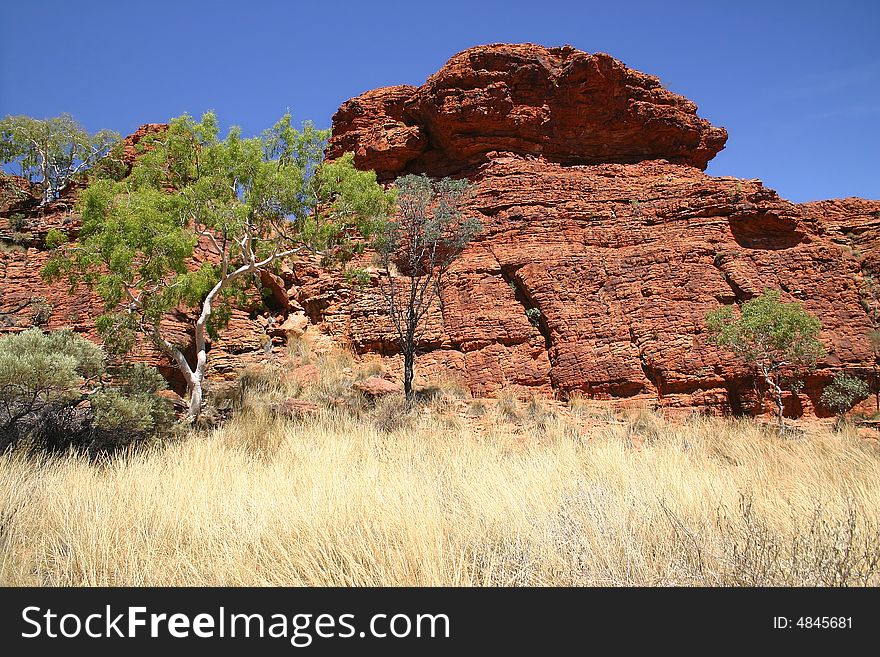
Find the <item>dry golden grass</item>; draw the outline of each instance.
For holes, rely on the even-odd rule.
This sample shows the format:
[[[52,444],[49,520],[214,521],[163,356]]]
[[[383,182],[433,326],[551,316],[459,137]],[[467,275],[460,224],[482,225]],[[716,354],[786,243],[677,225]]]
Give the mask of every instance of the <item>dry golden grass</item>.
[[[463,400],[443,389],[410,415],[388,423],[402,409],[392,400],[358,407],[331,401],[319,417],[295,422],[276,417],[264,406],[250,404],[226,426],[95,465],[75,456],[38,463],[22,454],[0,456],[0,583],[11,585],[880,585],[880,455],[875,443],[818,429],[799,438],[780,439],[753,422],[697,418],[673,425],[648,412],[582,421],[579,413],[505,399],[501,405]],[[332,398],[345,368],[330,369],[334,375],[309,393],[314,398]]]

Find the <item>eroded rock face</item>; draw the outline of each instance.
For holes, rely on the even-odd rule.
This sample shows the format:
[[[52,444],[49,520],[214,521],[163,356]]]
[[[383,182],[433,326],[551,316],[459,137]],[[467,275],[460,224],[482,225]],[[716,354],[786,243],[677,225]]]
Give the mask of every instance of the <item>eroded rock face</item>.
[[[659,158],[704,169],[710,159],[723,148],[728,133],[696,116],[696,104],[663,88],[657,78],[631,69],[605,53],[588,54],[570,47],[550,48],[528,44],[518,45],[497,45],[474,47],[456,55],[421,87],[397,86],[374,90],[344,103],[334,118],[331,156],[352,150],[358,167],[376,170],[380,177],[389,178],[407,172],[441,175],[464,172],[489,159],[489,154],[497,151],[540,157],[561,164],[630,163]]]
[[[793,205],[756,180],[708,177],[701,169],[722,146],[727,134],[698,118],[694,104],[661,88],[656,79],[631,70],[607,56],[526,45],[475,47],[458,55],[420,87],[391,87],[369,92],[342,105],[333,122],[332,153],[355,152],[358,166],[377,169],[386,181],[406,172],[466,175],[477,187],[467,211],[481,221],[484,230],[452,267],[442,286],[442,300],[429,315],[416,369],[420,377],[453,376],[477,395],[493,395],[505,388],[564,397],[578,391],[590,396],[726,412],[757,412],[753,381],[730,355],[706,343],[704,316],[711,309],[749,299],[767,288],[780,289],[785,300],[798,300],[824,323],[821,337],[828,352],[799,395],[787,398],[787,413],[828,413],[816,405],[824,385],[837,370],[870,374],[875,360],[869,336],[880,313],[880,289],[874,297],[871,288],[880,278],[880,201],[848,199]],[[209,381],[235,377],[244,365],[281,356],[288,337],[350,344],[358,353],[382,356],[386,370],[399,377],[402,365],[373,270],[372,281],[357,291],[313,262],[297,261],[262,279],[267,295],[234,312],[230,325],[209,351]],[[91,336],[100,305],[84,291],[69,295],[66,285],[45,286],[38,273],[47,256],[40,241],[50,226],[75,232],[79,221],[69,204],[29,217],[35,241],[27,248],[9,246],[0,253],[0,331],[18,331],[42,319],[33,298],[45,298],[53,306],[46,327],[68,326]],[[10,216],[28,203],[0,198],[0,240],[11,243]],[[174,341],[187,345],[192,318],[172,313],[166,319]],[[143,343],[137,357],[160,366],[173,383],[176,372],[162,356]],[[204,243],[198,258],[213,257]],[[368,253],[358,265],[372,267]]]
[[[861,303],[860,264],[830,239],[820,206],[790,204],[758,181],[710,177],[695,168],[660,161],[568,167],[538,159],[504,156],[485,164],[473,178],[479,190],[469,210],[481,220],[485,230],[452,267],[442,290],[442,302],[429,318],[418,367],[429,372],[446,371],[460,378],[476,394],[494,394],[512,385],[565,395],[578,391],[597,397],[644,398],[675,406],[746,412],[755,403],[752,383],[743,367],[706,341],[704,315],[720,305],[744,301],[768,288],[779,289],[787,300],[797,300],[824,322],[821,336],[829,355],[809,377],[800,398],[790,398],[790,413],[814,412],[823,385],[838,368],[867,370],[874,359],[868,335],[873,327]],[[394,334],[377,291],[370,287],[352,298],[346,289],[323,310],[322,325],[347,335],[356,349],[394,355]],[[862,202],[879,212],[880,202]],[[318,284],[325,297],[333,291]]]
[[[780,289],[786,300],[797,300],[822,320],[827,357],[807,379],[802,393],[788,398],[788,413],[817,412],[822,387],[837,369],[870,372],[874,357],[868,336],[874,325],[865,309],[863,264],[873,266],[880,202],[855,199],[794,205],[757,181],[709,177],[701,171],[723,145],[727,134],[697,117],[695,104],[661,88],[657,79],[631,70],[606,55],[525,45],[476,47],[457,55],[421,87],[394,87],[373,91],[345,103],[334,118],[333,152],[354,151],[358,166],[377,169],[386,180],[408,172],[467,175],[479,190],[468,209],[485,226],[482,233],[454,265],[442,289],[442,302],[429,318],[418,366],[422,372],[454,374],[476,394],[493,394],[511,385],[566,396],[578,390],[590,396],[653,400],[667,406],[698,407],[727,412],[756,412],[754,382],[730,355],[706,343],[704,316],[712,308],[749,299],[767,288]],[[325,300],[316,322],[349,339],[358,351],[378,351],[399,368],[392,331],[379,296],[370,288],[357,295],[318,278],[311,293]]]

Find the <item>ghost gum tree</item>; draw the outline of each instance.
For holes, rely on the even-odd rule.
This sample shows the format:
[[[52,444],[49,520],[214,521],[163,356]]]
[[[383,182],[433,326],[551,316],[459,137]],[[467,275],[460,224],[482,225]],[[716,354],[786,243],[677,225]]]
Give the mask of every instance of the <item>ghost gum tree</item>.
[[[144,139],[141,153],[130,175],[121,181],[101,179],[89,186],[81,196],[82,227],[77,244],[65,244],[65,235],[49,234],[47,243],[58,248],[43,272],[46,279],[67,278],[73,286],[83,283],[96,291],[106,306],[96,324],[107,346],[121,354],[133,348],[137,334],[145,336],[176,365],[186,381],[190,422],[197,418],[202,404],[209,340],[216,337],[229,318],[232,306],[257,280],[261,271],[277,267],[282,259],[319,253],[328,266],[346,259],[354,249],[353,234],[368,232],[371,222],[387,213],[392,199],[376,182],[374,173],[355,170],[350,154],[329,163],[322,160],[328,133],[305,123],[302,132],[292,127],[289,113],[260,137],[244,138],[236,127],[221,141],[216,116],[207,112],[199,122],[187,115],[172,120],[167,131]],[[194,360],[188,360],[184,345],[173,344],[163,332],[161,319],[176,307],[191,311]],[[211,259],[198,261],[196,246],[207,243]]]
[[[108,130],[102,130],[92,136],[74,119],[67,113],[57,117],[42,120],[26,116],[8,116],[0,121],[0,164],[13,164],[19,174],[37,186],[41,196],[40,207],[57,198],[72,181],[77,174],[86,170],[108,154],[119,141],[119,134]]]

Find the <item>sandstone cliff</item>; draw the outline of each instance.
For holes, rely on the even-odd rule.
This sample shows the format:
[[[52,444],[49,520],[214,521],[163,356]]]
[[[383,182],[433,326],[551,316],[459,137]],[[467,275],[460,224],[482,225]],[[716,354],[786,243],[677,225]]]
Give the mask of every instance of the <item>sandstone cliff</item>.
[[[353,151],[358,165],[386,178],[409,172],[428,172],[433,175],[456,173],[488,159],[493,151],[509,151],[565,164],[628,163],[660,158],[704,169],[728,139],[726,131],[696,116],[696,104],[662,88],[657,78],[630,69],[605,53],[591,55],[569,47],[547,48],[526,44],[474,47],[455,56],[420,88],[399,86],[373,90],[344,103],[335,116],[330,156]]]
[[[565,397],[575,391],[597,397],[658,402],[665,406],[703,408],[720,412],[755,412],[753,382],[730,356],[706,344],[703,317],[711,308],[744,300],[771,286],[821,318],[827,355],[800,395],[788,397],[789,414],[813,413],[824,383],[840,368],[870,373],[875,360],[869,336],[880,308],[880,293],[872,293],[872,273],[880,270],[880,201],[849,199],[793,205],[757,180],[709,177],[702,171],[724,144],[727,132],[699,118],[693,102],[663,89],[656,78],[632,70],[607,55],[528,45],[496,45],[473,48],[457,55],[420,87],[399,86],[370,91],[345,103],[334,117],[330,156],[353,150],[357,166],[375,169],[386,182],[403,173],[467,176],[478,187],[469,209],[485,229],[452,268],[430,320],[418,363],[419,373],[455,375],[477,395],[494,395],[505,387]],[[246,363],[269,359],[283,354],[284,322],[299,331],[308,318],[310,330],[352,345],[357,352],[382,354],[392,370],[399,366],[392,332],[375,289],[353,290],[312,263],[293,263],[278,276],[264,276],[263,283],[272,293],[267,307],[256,301],[235,313],[229,330],[211,348],[209,377],[231,377]],[[20,330],[36,321],[53,328],[69,326],[92,335],[95,300],[60,286],[45,287],[37,274],[46,257],[40,241],[50,226],[76,233],[77,219],[64,199],[40,217],[30,211],[26,194],[6,195],[0,206],[0,240],[12,244],[12,215],[26,214],[31,242],[0,251],[0,331]],[[173,382],[173,369],[144,344],[139,357],[161,365]],[[180,343],[188,340],[181,318],[169,316]],[[37,313],[42,297],[53,307],[48,319]]]
[[[353,150],[358,166],[375,169],[388,179],[408,172],[467,175],[480,190],[470,208],[486,229],[456,264],[442,292],[442,311],[435,312],[423,362],[455,371],[476,394],[491,394],[513,384],[565,394],[578,390],[593,396],[646,397],[667,405],[704,407],[737,412],[753,411],[753,383],[730,357],[705,343],[703,318],[710,309],[750,298],[770,286],[822,318],[827,356],[799,396],[788,399],[790,414],[813,411],[822,387],[837,367],[869,371],[875,359],[868,335],[874,326],[865,307],[863,268],[877,270],[875,249],[880,202],[852,199],[797,205],[784,200],[759,181],[709,177],[701,171],[726,141],[726,132],[697,117],[695,104],[661,88],[657,79],[631,70],[607,55],[527,45],[495,45],[470,49],[456,56],[421,87],[393,87],[371,91],[345,103],[334,118],[331,155]],[[378,299],[366,293],[349,308],[339,307],[352,343],[360,350],[393,351]],[[537,325],[530,323],[525,310],[539,310]]]

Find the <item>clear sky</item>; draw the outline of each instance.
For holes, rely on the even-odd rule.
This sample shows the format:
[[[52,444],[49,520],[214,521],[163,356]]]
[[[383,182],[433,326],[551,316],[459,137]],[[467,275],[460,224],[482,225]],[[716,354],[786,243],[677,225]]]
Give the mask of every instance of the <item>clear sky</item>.
[[[0,12],[0,115],[23,114],[44,118],[68,111],[92,131],[107,127],[126,135],[145,122],[161,122],[179,114],[215,110],[223,124],[239,124],[247,135],[261,132],[290,107],[296,121],[308,119],[325,128],[341,102],[370,88],[401,83],[419,85],[458,51],[474,45],[498,42],[530,42],[550,46],[569,44],[587,52],[606,51],[632,67],[658,76],[666,87],[697,102],[700,115],[730,131],[728,145],[709,166],[708,173],[760,179],[794,201],[851,196],[880,199],[880,37],[880,0],[767,1],[570,1],[547,0],[487,2],[477,0],[407,1],[155,0],[151,2],[80,0],[4,0]]]

